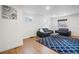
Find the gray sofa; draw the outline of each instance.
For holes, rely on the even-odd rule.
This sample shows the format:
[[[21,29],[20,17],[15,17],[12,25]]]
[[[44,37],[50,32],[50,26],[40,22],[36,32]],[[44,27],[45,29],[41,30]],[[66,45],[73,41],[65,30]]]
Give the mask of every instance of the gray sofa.
[[[71,30],[70,32],[68,28],[61,28],[57,30],[54,32],[61,34],[59,35],[70,36],[71,34]]]
[[[37,31],[37,36],[41,37],[45,37],[50,36],[51,33],[52,35],[53,31],[48,29],[49,28],[42,28]],[[39,31],[42,29],[44,31]]]

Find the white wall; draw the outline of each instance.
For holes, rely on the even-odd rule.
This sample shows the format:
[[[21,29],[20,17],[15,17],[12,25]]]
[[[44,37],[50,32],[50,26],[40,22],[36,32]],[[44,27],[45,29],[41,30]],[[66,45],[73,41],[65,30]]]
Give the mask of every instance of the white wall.
[[[51,18],[47,16],[44,16],[42,20],[42,27],[45,28],[51,29],[52,28],[51,24],[52,26],[51,22]]]
[[[24,38],[33,37],[31,36],[36,36],[36,33],[39,28],[41,28],[42,24],[42,16],[38,14],[34,14],[26,13],[22,13],[24,14],[23,17],[24,15],[23,19],[24,29]],[[32,21],[25,21],[25,16],[29,16],[32,17]]]
[[[22,45],[23,43],[22,38],[23,40],[23,27],[22,14],[21,10],[16,6],[10,6],[16,9],[17,11],[17,13],[18,17],[17,15],[17,20],[6,19],[2,19],[1,16],[1,5],[0,7],[0,52],[3,51],[13,48],[17,47]]]
[[[72,15],[60,17],[54,18],[53,17],[51,21],[53,26],[52,29],[57,30],[58,29],[58,25],[57,20],[60,19],[68,19],[67,24],[68,24],[68,28],[73,32],[71,33],[78,34],[79,36],[79,14],[74,14]]]

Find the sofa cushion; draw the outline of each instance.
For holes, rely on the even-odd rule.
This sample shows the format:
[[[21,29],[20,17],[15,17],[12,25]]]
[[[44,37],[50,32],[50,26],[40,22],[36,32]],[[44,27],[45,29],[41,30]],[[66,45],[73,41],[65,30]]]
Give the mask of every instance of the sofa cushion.
[[[58,30],[61,32],[68,32],[70,30],[63,28]]]
[[[40,32],[44,32],[44,30],[42,29],[40,29]]]
[[[48,32],[49,31],[48,28],[43,28],[44,32]]]

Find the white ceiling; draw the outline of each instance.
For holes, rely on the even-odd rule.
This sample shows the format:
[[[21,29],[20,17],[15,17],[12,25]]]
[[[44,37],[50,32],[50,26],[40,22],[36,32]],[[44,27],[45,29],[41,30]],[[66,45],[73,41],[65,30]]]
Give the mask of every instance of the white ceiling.
[[[23,5],[19,6],[21,7],[24,13],[37,14],[49,16],[55,17],[62,16],[71,15],[72,14],[79,13],[79,5],[50,5],[50,10],[46,10],[45,7],[48,5]]]

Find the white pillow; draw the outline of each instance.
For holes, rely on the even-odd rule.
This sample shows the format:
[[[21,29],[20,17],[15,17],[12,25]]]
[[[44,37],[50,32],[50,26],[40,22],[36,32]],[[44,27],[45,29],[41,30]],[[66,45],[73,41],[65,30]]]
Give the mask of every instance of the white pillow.
[[[40,29],[40,32],[44,32],[43,29]]]

